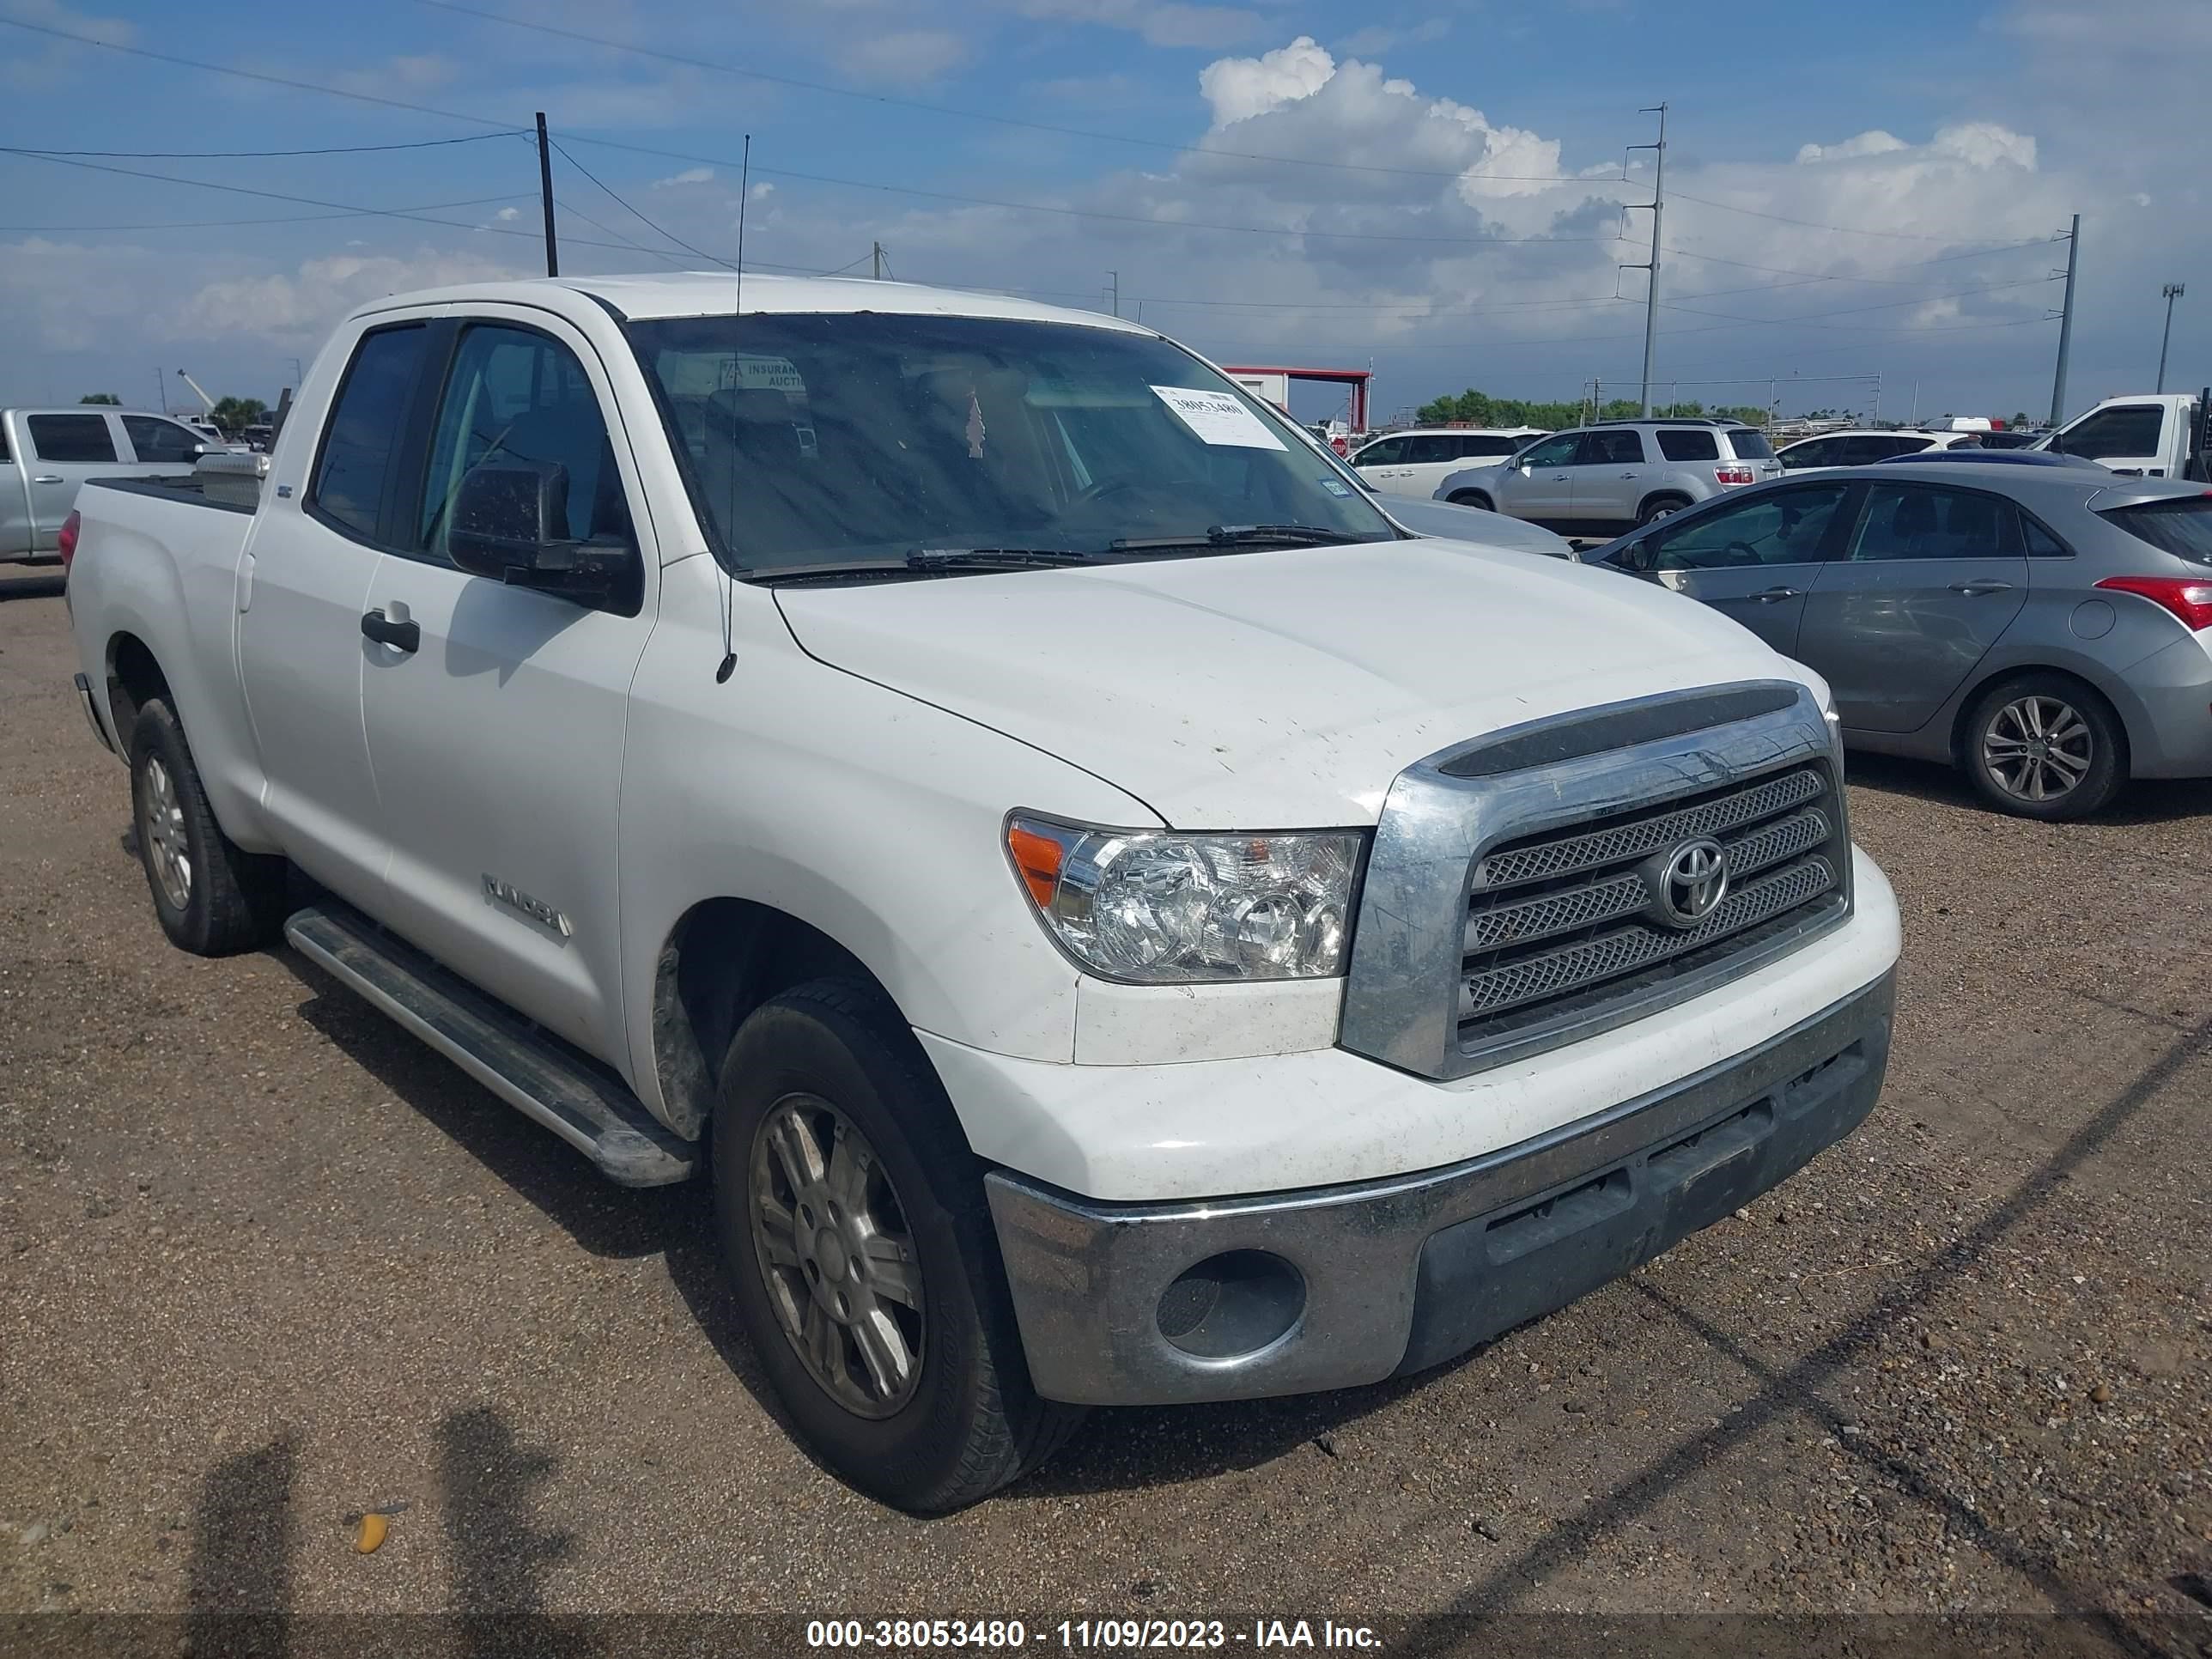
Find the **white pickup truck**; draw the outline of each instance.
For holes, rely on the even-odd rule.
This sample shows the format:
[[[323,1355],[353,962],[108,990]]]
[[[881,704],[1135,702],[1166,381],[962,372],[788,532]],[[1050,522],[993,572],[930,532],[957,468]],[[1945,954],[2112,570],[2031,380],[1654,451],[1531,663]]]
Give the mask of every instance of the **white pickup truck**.
[[[491,283],[386,299],[344,322],[309,373],[252,507],[161,483],[97,481],[83,491],[69,586],[88,719],[131,769],[137,842],[161,927],[188,951],[291,944],[623,1183],[712,1177],[726,1268],[763,1368],[800,1435],[853,1485],[915,1511],[971,1502],[1043,1456],[1087,1404],[1209,1401],[1343,1387],[1429,1367],[1609,1280],[1780,1180],[1864,1118],[1885,1075],[1899,928],[1889,885],[1849,841],[1835,720],[1821,682],[1705,606],[1604,570],[1406,533],[1262,404],[1158,333],[1107,317],[890,283],[677,276]]]
[[[2212,483],[2212,387],[2193,394],[2138,394],[2106,399],[2033,445],[2033,448],[2091,459],[2124,476],[2161,477]]]

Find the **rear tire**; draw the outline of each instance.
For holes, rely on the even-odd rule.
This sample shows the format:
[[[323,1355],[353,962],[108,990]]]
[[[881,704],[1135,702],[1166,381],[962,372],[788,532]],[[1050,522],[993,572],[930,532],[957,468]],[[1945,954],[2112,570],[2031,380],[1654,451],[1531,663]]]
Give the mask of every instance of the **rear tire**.
[[[1461,490],[1448,497],[1450,503],[1491,511],[1495,510],[1491,498],[1482,492],[1475,490]]]
[[[157,696],[143,702],[129,738],[134,823],[140,858],[161,927],[173,945],[197,956],[216,957],[260,948],[279,936],[287,911],[288,866],[283,858],[246,853],[225,837],[211,810],[180,724],[167,702]]]
[[[1637,528],[1643,528],[1686,508],[1693,504],[1686,498],[1678,495],[1658,495],[1647,500],[1640,508],[1637,520]]]
[[[801,1442],[839,1479],[885,1504],[916,1514],[943,1513],[973,1503],[1018,1478],[1058,1448],[1085,1413],[1035,1395],[976,1164],[939,1082],[898,1012],[872,985],[822,979],[777,995],[746,1018],[729,1048],[711,1138],[720,1249],[754,1349]]]
[[[2095,812],[2109,803],[2127,779],[2125,731],[2102,696],[2085,683],[2061,672],[2040,672],[2013,676],[1986,689],[1972,705],[1961,731],[1960,764],[1986,803],[2003,813],[2048,822],[2073,820]]]

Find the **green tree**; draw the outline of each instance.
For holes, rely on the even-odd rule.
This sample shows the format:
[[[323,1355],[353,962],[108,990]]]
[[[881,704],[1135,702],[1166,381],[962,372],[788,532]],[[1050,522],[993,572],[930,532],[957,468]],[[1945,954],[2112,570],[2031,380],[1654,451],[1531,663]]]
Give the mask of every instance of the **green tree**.
[[[80,399],[80,404],[120,406],[121,399],[112,392],[98,392],[82,396]]]
[[[210,413],[210,418],[225,432],[234,432],[261,421],[267,412],[267,404],[258,398],[226,396],[217,401]]]

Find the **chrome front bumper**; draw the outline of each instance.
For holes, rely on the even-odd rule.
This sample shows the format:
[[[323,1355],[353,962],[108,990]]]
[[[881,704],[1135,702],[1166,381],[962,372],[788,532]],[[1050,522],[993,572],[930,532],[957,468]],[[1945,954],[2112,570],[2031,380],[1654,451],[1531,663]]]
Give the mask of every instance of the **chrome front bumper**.
[[[1881,1091],[1889,1048],[1894,977],[1889,975],[1774,1039],[1701,1074],[1523,1144],[1442,1170],[1360,1185],[1162,1206],[1098,1203],[996,1170],[985,1180],[1033,1379],[1045,1397],[1083,1404],[1152,1404],[1267,1396],[1353,1386],[1437,1364],[1613,1279],[1775,1185],[1863,1121]]]

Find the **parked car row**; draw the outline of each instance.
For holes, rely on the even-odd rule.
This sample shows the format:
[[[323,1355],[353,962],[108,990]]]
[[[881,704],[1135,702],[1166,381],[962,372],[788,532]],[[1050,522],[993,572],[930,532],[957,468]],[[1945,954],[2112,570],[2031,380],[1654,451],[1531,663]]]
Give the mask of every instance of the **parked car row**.
[[[2212,776],[2212,657],[2201,631],[2212,626],[2212,501],[2198,485],[2117,477],[2055,455],[1951,451],[1943,467],[1922,465],[1931,455],[1767,485],[1710,503],[1585,556],[1588,562],[1637,575],[1713,605],[1831,684],[1847,746],[1956,764],[1992,806],[2044,820],[2078,817],[2106,804],[2130,778]]]

